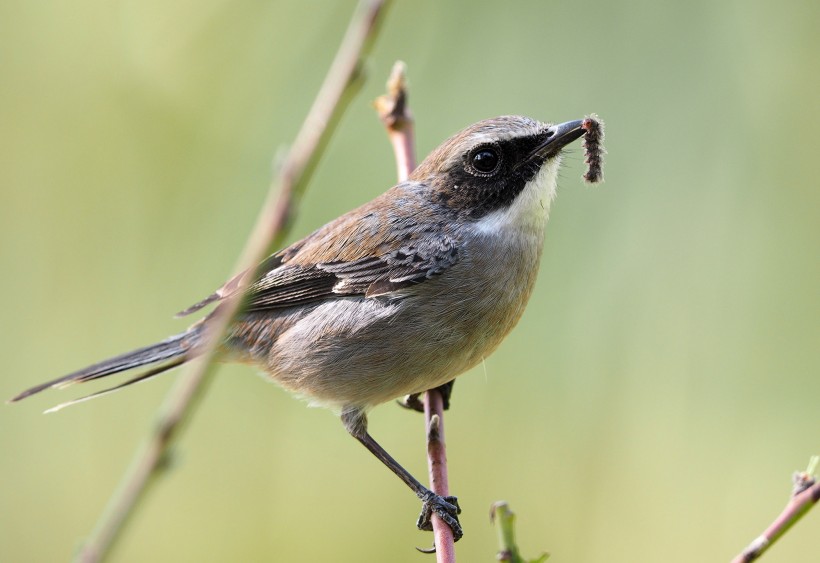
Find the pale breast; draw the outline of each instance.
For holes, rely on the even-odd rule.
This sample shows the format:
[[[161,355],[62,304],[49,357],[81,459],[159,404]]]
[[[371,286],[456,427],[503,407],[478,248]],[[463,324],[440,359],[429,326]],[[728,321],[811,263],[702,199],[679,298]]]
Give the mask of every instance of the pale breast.
[[[406,394],[423,391],[449,381],[480,362],[496,348],[521,317],[535,280],[541,246],[537,237],[518,237],[512,240],[493,234],[485,240],[467,240],[460,262],[439,276],[402,291],[395,297],[337,299],[318,304],[289,317],[283,326],[262,331],[267,337],[276,334],[276,340],[267,342],[268,354],[258,358],[269,375],[285,388],[325,405],[367,408]],[[260,319],[253,326],[281,323],[269,316],[267,321]]]

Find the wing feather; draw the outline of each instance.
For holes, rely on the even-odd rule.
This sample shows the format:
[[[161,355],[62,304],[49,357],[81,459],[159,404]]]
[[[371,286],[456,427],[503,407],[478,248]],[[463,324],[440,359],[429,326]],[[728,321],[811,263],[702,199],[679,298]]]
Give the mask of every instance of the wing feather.
[[[437,276],[458,262],[460,256],[457,241],[451,231],[449,222],[442,217],[426,223],[426,228],[422,228],[411,210],[419,208],[412,200],[420,198],[427,186],[413,182],[408,182],[397,186],[373,201],[335,220],[298,242],[266,259],[257,271],[264,272],[249,286],[246,310],[255,311],[284,308],[329,299],[353,296],[373,297],[388,294]],[[210,296],[180,313],[188,314],[236,293],[249,272],[243,272],[230,280]]]

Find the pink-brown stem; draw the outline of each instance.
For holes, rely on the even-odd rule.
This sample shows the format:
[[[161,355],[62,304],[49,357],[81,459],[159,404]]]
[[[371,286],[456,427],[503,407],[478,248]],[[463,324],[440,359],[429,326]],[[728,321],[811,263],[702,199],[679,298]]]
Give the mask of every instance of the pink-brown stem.
[[[444,404],[441,392],[437,389],[433,389],[426,392],[423,399],[425,414],[427,437],[428,471],[430,482],[430,489],[435,493],[442,496],[449,496],[449,489],[445,440],[443,420]],[[454,538],[452,529],[435,514],[433,514],[432,520],[437,559],[437,563],[446,563],[455,562]]]
[[[763,533],[754,540],[737,556],[733,559],[731,563],[748,563],[756,560],[778,539],[810,509],[820,500],[820,482],[807,474],[798,474],[795,479],[797,481],[803,479],[802,487],[798,481],[798,492],[792,496],[783,511],[778,516],[766,529]]]
[[[406,65],[398,60],[394,65],[387,83],[387,93],[375,100],[374,104],[381,120],[385,126],[390,141],[394,151],[398,181],[405,181],[415,167],[415,156],[413,126],[413,119],[407,103],[408,96],[406,86]]]
[[[406,68],[403,62],[398,61],[394,65],[387,83],[387,94],[379,97],[374,103],[380,118],[385,126],[395,154],[399,181],[405,181],[415,167],[414,134],[414,123],[407,104]],[[440,391],[434,389],[426,392],[423,397],[427,441],[428,467],[430,490],[441,496],[449,496],[449,491],[443,419],[444,409],[444,402]],[[455,563],[454,537],[451,528],[434,513],[432,520],[437,563]]]

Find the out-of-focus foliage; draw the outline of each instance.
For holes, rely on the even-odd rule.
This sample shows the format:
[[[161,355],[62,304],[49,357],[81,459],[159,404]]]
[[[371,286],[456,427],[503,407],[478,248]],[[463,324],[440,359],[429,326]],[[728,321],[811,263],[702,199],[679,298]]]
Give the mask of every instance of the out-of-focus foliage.
[[[421,155],[459,128],[482,118],[513,112],[556,122],[596,112],[607,122],[607,182],[598,188],[583,187],[580,149],[568,156],[548,231],[538,288],[520,325],[495,355],[458,382],[446,421],[452,488],[460,498],[466,535],[457,547],[462,561],[492,561],[496,548],[487,508],[501,497],[515,506],[522,550],[551,552],[554,562],[721,561],[736,553],[778,512],[789,492],[789,475],[818,450],[820,231],[817,163],[820,147],[819,3],[711,0],[684,2],[398,2],[390,12],[368,70],[370,79],[344,119],[319,168],[293,231],[294,239],[389,187],[395,178],[391,150],[368,102],[379,94],[395,58],[407,61]],[[151,342],[185,326],[170,315],[207,294],[228,275],[265,194],[274,151],[293,136],[329,64],[353,7],[353,2],[105,1],[11,1],[0,3],[0,229],[3,365],[2,396],[129,348]],[[115,551],[112,561],[421,561],[413,547],[431,540],[413,527],[418,501],[323,410],[307,408],[240,365],[223,368],[176,451],[172,470],[156,484]],[[0,561],[64,561],[96,520],[174,375],[114,396],[44,417],[39,412],[68,396],[54,391],[0,412]],[[422,418],[386,404],[371,414],[371,431],[411,472],[425,474]],[[771,563],[817,559],[820,516],[812,513],[766,556]]]

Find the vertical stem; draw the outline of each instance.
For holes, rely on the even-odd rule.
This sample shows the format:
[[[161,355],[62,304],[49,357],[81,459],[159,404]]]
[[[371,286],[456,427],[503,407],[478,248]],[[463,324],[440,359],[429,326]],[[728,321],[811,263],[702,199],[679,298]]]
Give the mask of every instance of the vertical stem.
[[[396,61],[387,82],[387,94],[379,97],[374,103],[380,118],[384,124],[394,150],[399,182],[407,179],[415,167],[414,122],[407,103],[406,66],[402,61]],[[443,419],[444,403],[440,391],[434,389],[426,392],[423,400],[424,404],[430,490],[441,496],[449,496],[449,491]],[[435,549],[438,563],[455,563],[454,537],[451,528],[434,513],[432,517]]]
[[[449,489],[444,429],[443,421],[444,403],[441,393],[438,389],[433,389],[426,392],[423,399],[425,415],[427,435],[428,469],[431,490],[435,493],[442,496],[449,496]],[[432,516],[432,520],[437,559],[437,563],[446,563],[455,562],[454,537],[451,528],[434,513]]]

